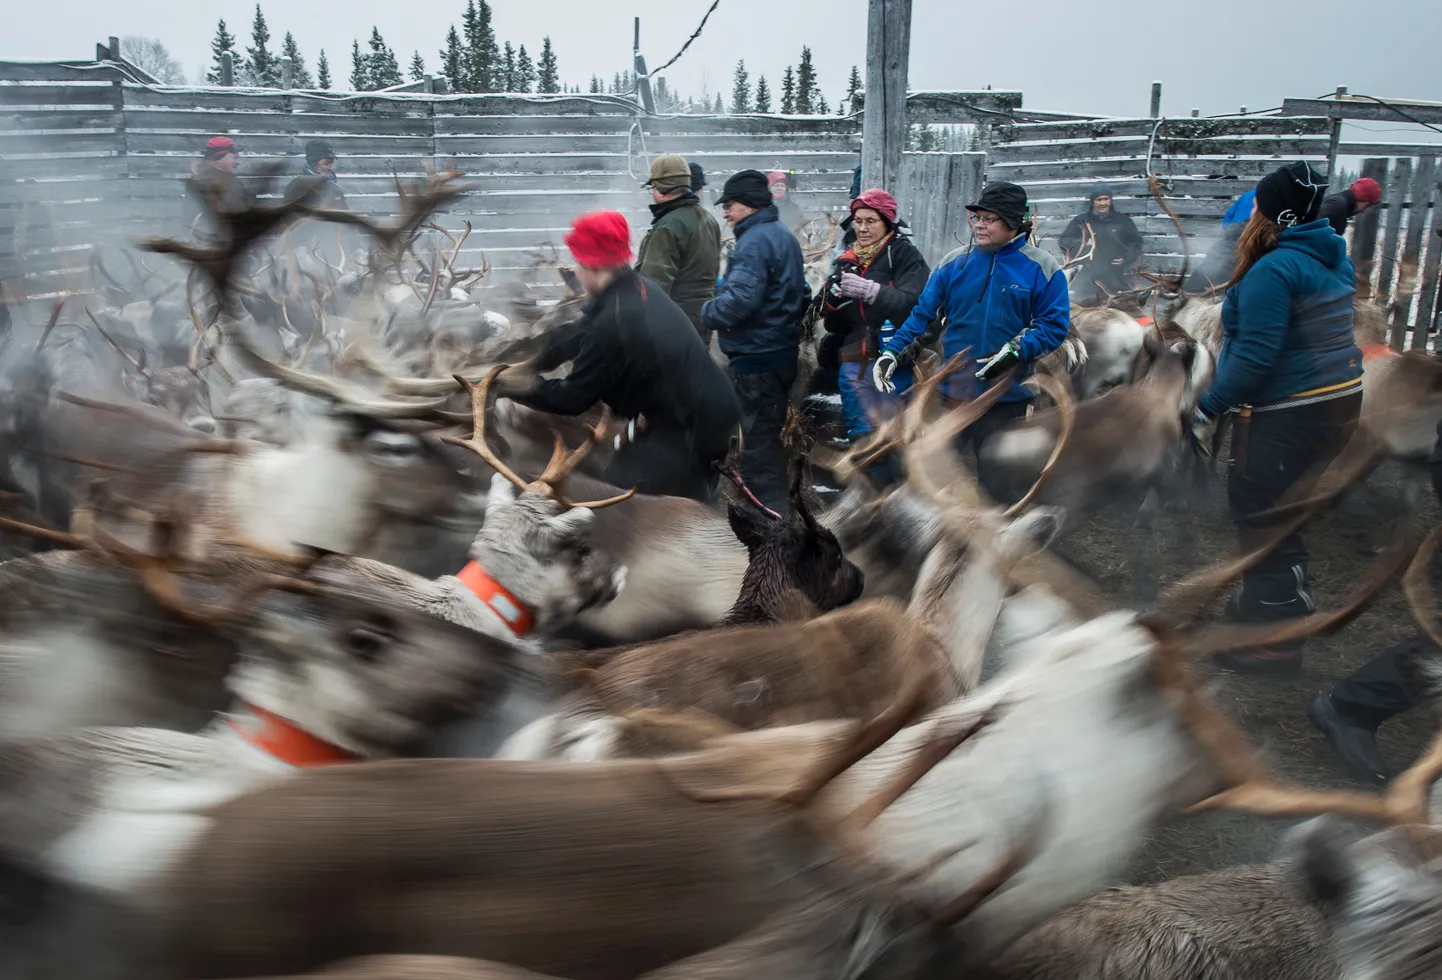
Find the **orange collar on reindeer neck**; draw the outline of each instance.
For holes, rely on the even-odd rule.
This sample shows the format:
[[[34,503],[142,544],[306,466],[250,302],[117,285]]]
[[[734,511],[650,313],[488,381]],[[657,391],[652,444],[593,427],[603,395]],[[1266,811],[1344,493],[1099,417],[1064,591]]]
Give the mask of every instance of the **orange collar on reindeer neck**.
[[[1388,344],[1370,344],[1361,346],[1364,363],[1383,357],[1392,355],[1396,353]]]
[[[533,613],[513,594],[493,578],[476,561],[470,561],[455,576],[502,620],[516,637],[524,637],[530,633],[534,623]]]
[[[229,725],[245,742],[284,763],[300,768],[318,767],[358,761],[360,757],[354,753],[305,731],[286,719],[249,703],[242,704],[249,717],[228,719]]]

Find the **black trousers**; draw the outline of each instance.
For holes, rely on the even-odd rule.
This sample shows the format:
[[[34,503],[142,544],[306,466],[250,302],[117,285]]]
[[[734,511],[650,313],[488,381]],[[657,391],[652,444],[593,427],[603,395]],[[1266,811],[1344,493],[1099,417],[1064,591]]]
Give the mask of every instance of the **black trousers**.
[[[681,430],[656,428],[648,431],[636,442],[625,445],[613,456],[603,475],[606,481],[622,488],[637,487],[640,494],[684,497],[710,503],[714,500],[718,475],[714,465],[718,460],[704,459],[696,452],[691,435]]]
[[[981,450],[986,441],[999,431],[1026,417],[1028,408],[1031,403],[1029,399],[1008,402],[999,402],[955,438],[954,445],[959,453],[969,447],[976,453],[978,482],[989,498],[997,503],[1010,503],[1018,499],[1024,490],[1018,492],[981,462]],[[946,407],[953,407],[956,403],[948,399]]]
[[[1337,684],[1329,694],[1339,714],[1360,727],[1374,730],[1391,717],[1415,707],[1418,703],[1417,691],[1405,663],[1414,656],[1435,655],[1435,648],[1428,638],[1419,634],[1402,641],[1379,654]]]
[[[787,456],[782,441],[782,431],[787,419],[790,390],[797,376],[797,367],[793,363],[788,370],[733,374],[735,389],[742,412],[742,432],[744,448],[741,465],[743,477],[752,491],[761,502],[778,513],[785,514],[789,507],[788,496],[789,486]]]
[[[1345,446],[1356,425],[1361,403],[1361,394],[1274,411],[1239,413],[1235,418],[1228,469],[1228,508],[1243,552],[1254,549],[1272,536],[1274,527],[1284,519],[1262,516],[1285,498],[1305,478],[1312,481]],[[1269,556],[1244,575],[1242,590],[1231,611],[1242,622],[1266,623],[1302,616],[1314,611],[1307,572],[1308,553],[1300,533],[1288,534]]]

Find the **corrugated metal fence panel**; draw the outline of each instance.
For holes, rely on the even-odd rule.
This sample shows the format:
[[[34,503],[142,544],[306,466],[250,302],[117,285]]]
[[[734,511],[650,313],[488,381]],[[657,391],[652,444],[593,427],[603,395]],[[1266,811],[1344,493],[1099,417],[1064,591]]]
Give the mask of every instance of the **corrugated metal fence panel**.
[[[1325,171],[1331,130],[1330,119],[1308,117],[1243,116],[1214,119],[1121,119],[1015,125],[993,129],[987,180],[1011,180],[1024,186],[1033,202],[1043,246],[1060,254],[1055,242],[1073,216],[1088,210],[1091,189],[1100,180],[1110,185],[1116,210],[1136,218],[1145,242],[1144,269],[1160,272],[1176,272],[1189,255],[1193,263],[1205,256],[1207,246],[1220,235],[1220,219],[1235,198],[1255,186],[1256,180],[1285,162],[1304,159]],[[1148,174],[1162,179],[1167,200],[1182,221],[1186,243],[1150,194]]]
[[[248,89],[162,87],[137,84],[105,65],[0,64],[0,268],[7,279],[23,273],[30,292],[76,288],[73,278],[86,275],[92,247],[122,244],[141,234],[179,233],[192,207],[183,188],[208,137],[229,134],[242,150],[242,174],[277,165],[286,173],[267,188],[275,196],[300,168],[306,141],[324,137],[337,152],[340,183],[352,208],[374,214],[392,213],[398,204],[395,180],[418,177],[429,168],[462,170],[472,191],[439,219],[448,226],[473,225],[466,249],[476,261],[484,251],[496,269],[515,267],[538,242],[558,241],[576,214],[601,207],[625,212],[640,235],[649,221],[650,193],[642,188],[651,156],[679,151],[707,169],[711,201],[726,177],[742,168],[794,172],[797,199],[804,212],[844,212],[853,167],[859,162],[861,136],[859,119],[767,116],[686,116],[637,118],[635,106],[615,97],[354,95]]]

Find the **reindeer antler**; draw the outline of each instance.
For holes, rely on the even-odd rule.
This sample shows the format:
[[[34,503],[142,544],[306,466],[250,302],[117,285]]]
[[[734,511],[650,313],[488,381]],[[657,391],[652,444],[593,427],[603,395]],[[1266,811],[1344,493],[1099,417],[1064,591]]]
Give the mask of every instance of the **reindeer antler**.
[[[1183,255],[1183,262],[1180,272],[1176,275],[1175,280],[1179,290],[1184,284],[1188,274],[1190,258],[1188,239],[1179,217],[1166,199],[1161,182],[1155,174],[1151,174],[1148,178],[1150,192],[1164,213],[1170,218],[1176,229]]]

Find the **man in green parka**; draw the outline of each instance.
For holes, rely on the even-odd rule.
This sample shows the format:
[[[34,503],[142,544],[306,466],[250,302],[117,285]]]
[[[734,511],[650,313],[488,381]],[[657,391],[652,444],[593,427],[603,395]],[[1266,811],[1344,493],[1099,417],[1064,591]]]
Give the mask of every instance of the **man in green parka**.
[[[702,305],[713,297],[719,272],[720,234],[718,222],[703,206],[691,188],[692,174],[687,161],[679,155],[670,154],[657,157],[651,165],[648,184],[654,200],[652,226],[640,245],[636,272],[661,287],[686,314],[705,344],[710,345],[711,331],[702,326],[700,312]]]

